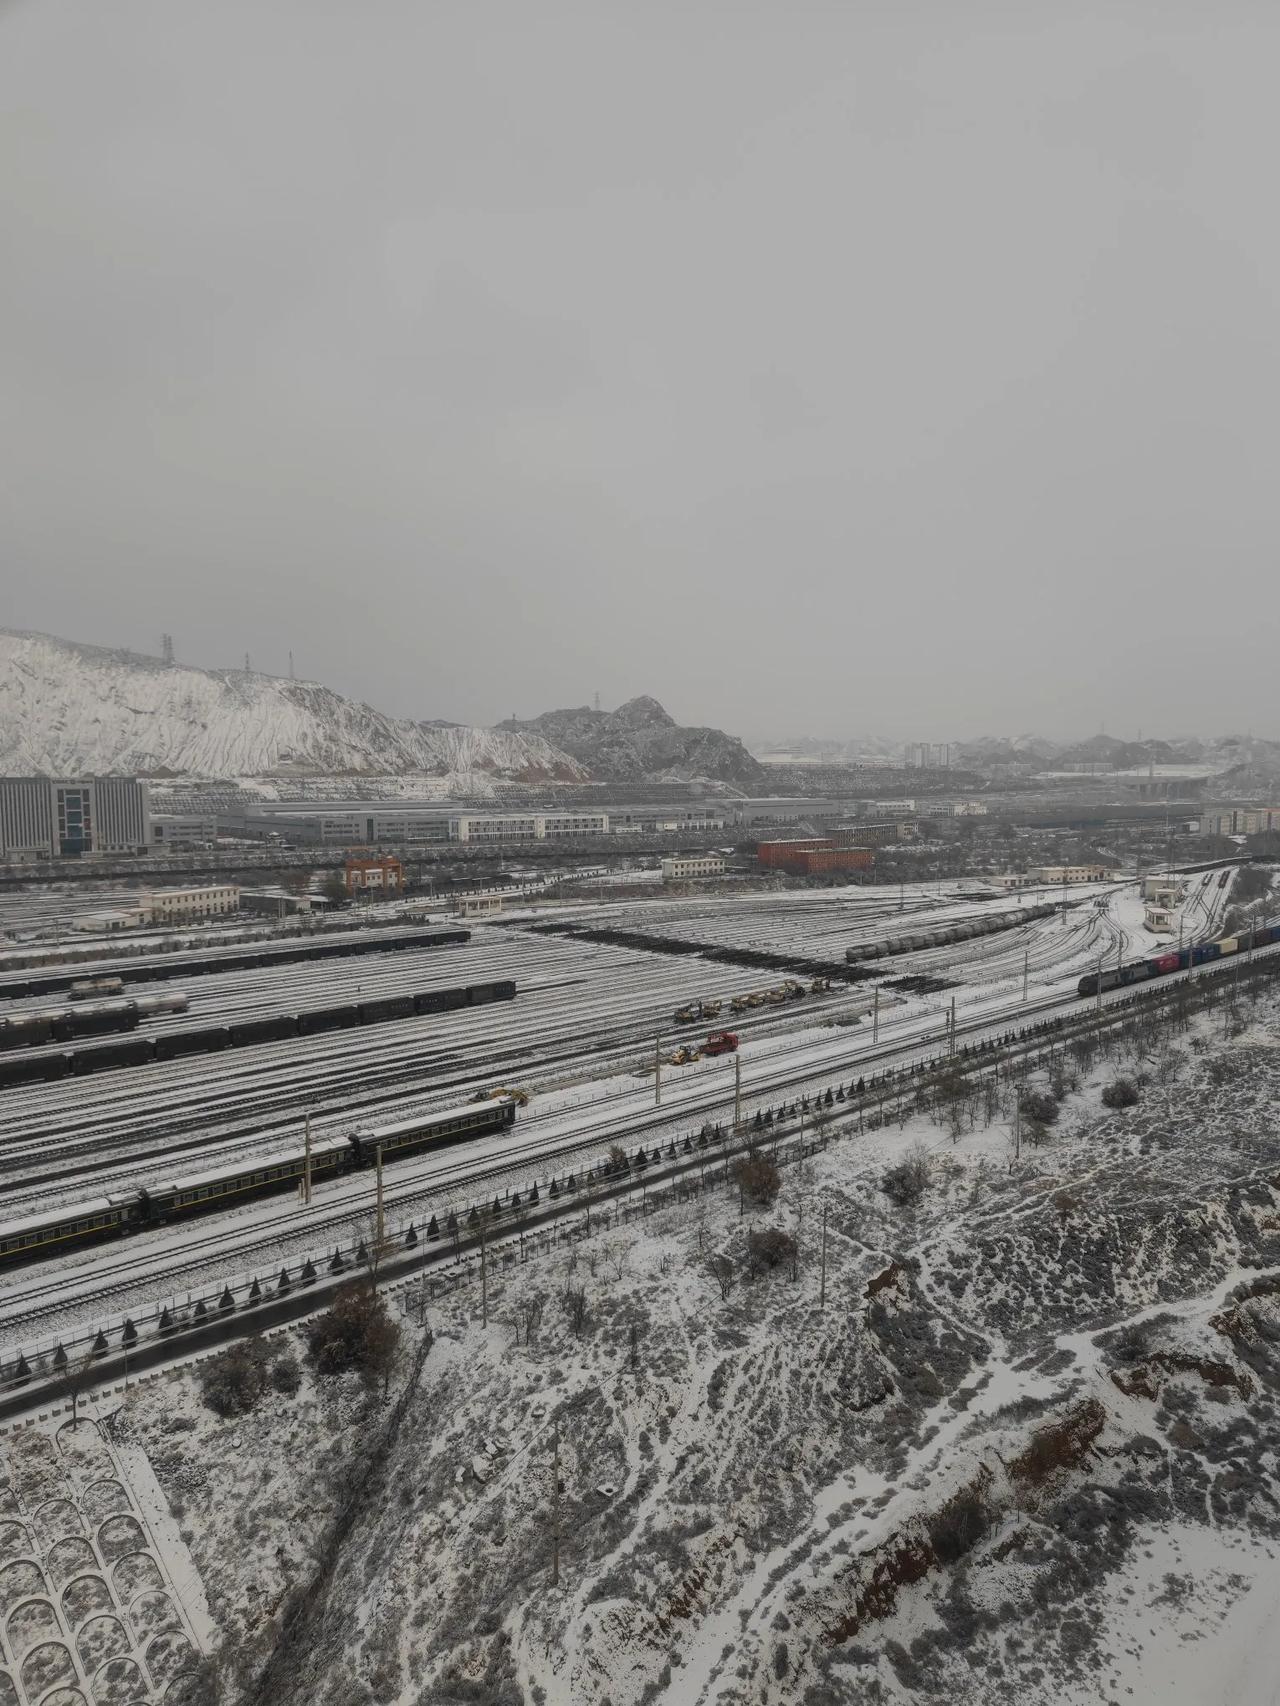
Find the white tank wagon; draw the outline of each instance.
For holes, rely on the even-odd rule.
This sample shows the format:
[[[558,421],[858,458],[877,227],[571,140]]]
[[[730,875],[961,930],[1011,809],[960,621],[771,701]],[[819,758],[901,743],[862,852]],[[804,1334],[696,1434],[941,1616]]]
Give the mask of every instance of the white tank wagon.
[[[139,1023],[162,1015],[186,1012],[190,1003],[183,992],[172,991],[126,999],[76,1003],[37,1009],[11,1011],[0,1018],[0,1051],[70,1041],[76,1038],[133,1030]]]
[[[846,950],[845,959],[850,964],[913,952],[1018,928],[1030,922],[1052,916],[1058,911],[1057,905],[1041,904],[995,915],[989,915],[888,938],[881,941],[860,944]]]

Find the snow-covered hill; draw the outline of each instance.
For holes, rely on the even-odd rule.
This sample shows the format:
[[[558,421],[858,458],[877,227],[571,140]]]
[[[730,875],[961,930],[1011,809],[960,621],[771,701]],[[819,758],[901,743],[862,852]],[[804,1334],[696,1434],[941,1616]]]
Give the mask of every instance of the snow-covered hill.
[[[583,766],[535,733],[397,720],[317,684],[237,670],[209,671],[33,633],[0,630],[0,774],[163,773],[224,777],[265,775],[281,771],[394,773],[417,772],[445,778],[455,792],[486,792],[494,779],[524,782],[586,780]]]
[[[529,722],[502,725],[547,739],[589,767],[594,777],[616,781],[718,781],[746,789],[763,787],[767,774],[738,739],[716,728],[679,726],[655,698],[641,695],[610,712],[583,707],[547,712]]]

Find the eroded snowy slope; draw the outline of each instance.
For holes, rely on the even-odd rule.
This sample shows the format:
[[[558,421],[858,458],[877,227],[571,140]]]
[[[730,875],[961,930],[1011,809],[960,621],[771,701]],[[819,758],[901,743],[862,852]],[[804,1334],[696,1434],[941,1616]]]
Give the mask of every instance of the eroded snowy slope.
[[[32,633],[0,630],[0,775],[165,772],[222,777],[266,774],[295,766],[317,771],[418,772],[464,779],[470,774],[516,780],[584,780],[588,774],[581,765],[537,735],[462,726],[436,726],[393,718],[313,682],[289,680],[248,671],[208,671]]]

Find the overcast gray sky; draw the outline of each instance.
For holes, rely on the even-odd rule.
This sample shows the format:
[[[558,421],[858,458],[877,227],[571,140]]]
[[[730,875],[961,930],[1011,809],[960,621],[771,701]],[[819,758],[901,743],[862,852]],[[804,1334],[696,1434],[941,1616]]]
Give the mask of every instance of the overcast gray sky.
[[[629,0],[8,0],[0,23],[0,623],[155,651],[165,629],[191,663],[288,666],[399,714],[478,721],[651,691],[678,716],[754,733],[1132,732],[1243,729],[1276,734],[1280,226],[1275,217],[1277,9],[1269,4],[1116,4]]]

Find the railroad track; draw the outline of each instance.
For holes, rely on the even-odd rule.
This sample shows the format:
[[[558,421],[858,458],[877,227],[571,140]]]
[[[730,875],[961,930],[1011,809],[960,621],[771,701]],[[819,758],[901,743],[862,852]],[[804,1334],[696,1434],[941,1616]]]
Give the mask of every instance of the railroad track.
[[[6,1335],[84,1304],[87,1297],[106,1300],[121,1282],[146,1283],[157,1296],[199,1289],[203,1267],[215,1256],[220,1268],[263,1269],[277,1260],[299,1260],[298,1244],[317,1261],[327,1241],[371,1219],[368,1185],[345,1179],[336,1187],[344,1194],[300,1221],[297,1207],[284,1202],[227,1219],[192,1238],[185,1227],[183,1241],[152,1252],[135,1248],[141,1240],[163,1239],[163,1233],[139,1235],[127,1249],[47,1277],[43,1269],[16,1270],[18,1283],[0,1298],[0,1320]],[[498,1151],[482,1159],[443,1155],[402,1163],[384,1182],[384,1205],[388,1214],[413,1212],[423,1222],[434,1207],[444,1213],[463,1187],[486,1192],[509,1178],[525,1188],[549,1166],[622,1139],[631,1147],[691,1135],[719,1114],[731,1116],[732,1090],[719,1083],[665,1107],[621,1110],[589,1126],[532,1142],[503,1140]],[[941,1037],[935,1032],[788,1068],[751,1087],[745,1102],[763,1107],[767,1099],[824,1089],[874,1062],[878,1070],[908,1066],[921,1058],[936,1058]],[[957,1042],[1000,1034],[1017,1019],[1043,1015],[1073,1004],[1087,1010],[1090,1003],[1050,995],[1036,1002],[1010,1004],[956,1026]]]

